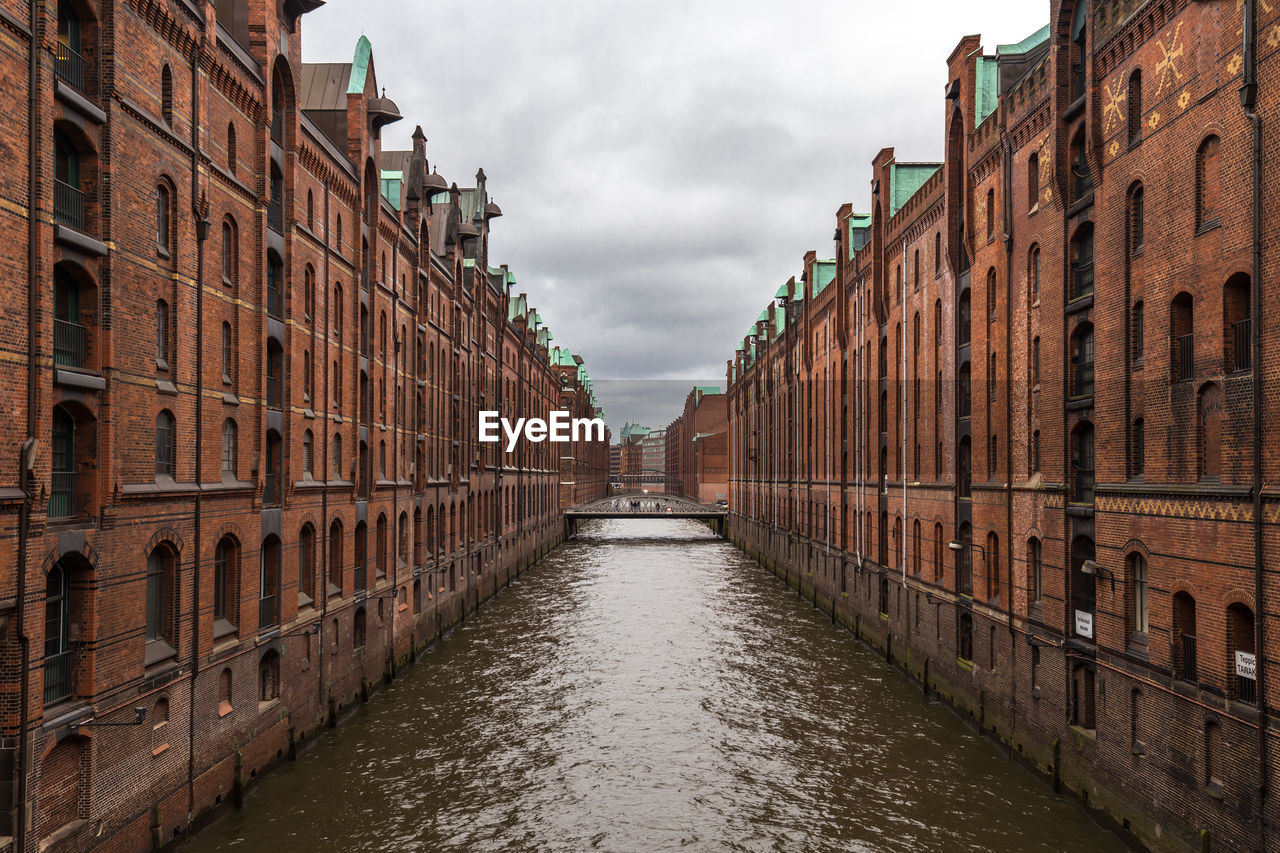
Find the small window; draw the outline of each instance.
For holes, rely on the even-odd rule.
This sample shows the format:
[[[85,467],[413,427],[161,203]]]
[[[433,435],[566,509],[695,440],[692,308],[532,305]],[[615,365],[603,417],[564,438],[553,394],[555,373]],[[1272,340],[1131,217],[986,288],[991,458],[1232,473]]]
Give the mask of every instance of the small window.
[[[1197,152],[1196,165],[1196,225],[1199,230],[1211,228],[1219,223],[1220,180],[1220,144],[1218,136],[1210,136],[1204,140]]]
[[[174,416],[165,409],[157,415],[155,427],[155,472],[157,476],[165,476],[171,478],[175,476],[175,450],[176,432]]]
[[[227,167],[229,172],[234,176],[237,171],[237,141],[235,128],[233,123],[229,123],[227,131]]]
[[[942,255],[941,238],[940,232],[936,232],[934,243],[934,269],[935,277],[939,276],[941,272]]]
[[[223,384],[232,384],[234,357],[233,336],[231,324],[223,321],[221,329],[221,346],[222,378]]]
[[[1031,248],[1029,253],[1028,266],[1028,274],[1029,290],[1032,304],[1038,303],[1040,299],[1041,273],[1041,267],[1040,248],[1036,245]]]
[[[973,625],[972,616],[966,612],[960,615],[958,633],[958,657],[967,662],[971,662],[973,657]]]
[[[155,312],[156,352],[156,363],[158,368],[165,370],[169,369],[170,341],[170,324],[169,305],[162,299],[156,301]]]
[[[1140,362],[1144,355],[1144,302],[1140,300],[1134,304],[1131,315],[1131,344],[1134,362]]]
[[[994,241],[995,233],[995,196],[994,189],[989,189],[987,194],[986,213],[987,242]]]
[[[1143,418],[1139,418],[1134,421],[1132,426],[1130,460],[1130,476],[1135,477],[1140,477],[1144,475],[1145,467],[1145,424]]]
[[[169,65],[165,64],[162,70],[162,113],[163,119],[167,125],[172,126],[174,119],[174,103],[173,80],[172,72]]]
[[[1131,190],[1129,200],[1129,227],[1130,249],[1131,255],[1137,255],[1141,253],[1144,247],[1144,189],[1140,183]]]
[[[1147,633],[1149,629],[1149,583],[1147,563],[1145,557],[1139,553],[1133,553],[1128,560],[1129,576],[1132,589],[1131,631],[1143,634]]]
[[[224,422],[222,429],[222,448],[221,469],[222,473],[234,478],[236,473],[237,445],[237,429],[235,421],[227,418]]]
[[[332,478],[336,480],[342,479],[342,473],[343,469],[342,464],[343,459],[342,446],[342,439],[340,435],[335,435],[332,444]]]
[[[1038,206],[1040,191],[1040,162],[1038,152],[1032,152],[1028,161],[1027,177],[1028,191],[1028,205],[1031,210],[1035,210]]]
[[[1042,546],[1039,538],[1031,538],[1028,544],[1028,585],[1032,603],[1037,605],[1043,602],[1043,583]]]
[[[222,234],[223,238],[222,255],[222,277],[224,284],[231,288],[236,282],[238,251],[238,243],[235,226],[232,220],[228,219],[223,224]]]
[[[304,432],[302,463],[305,476],[309,478],[313,475],[313,449],[314,439],[312,431],[308,429]]]
[[[145,637],[147,642],[169,641],[171,632],[171,605],[170,601],[174,556],[167,546],[161,545],[155,548],[147,558],[145,624]]]
[[[1133,146],[1139,143],[1142,137],[1142,115],[1143,111],[1142,96],[1142,74],[1140,69],[1133,72],[1129,79],[1127,96],[1129,145]]]
[[[168,185],[161,183],[156,190],[156,243],[158,252],[165,257],[169,257],[171,244],[171,195]]]

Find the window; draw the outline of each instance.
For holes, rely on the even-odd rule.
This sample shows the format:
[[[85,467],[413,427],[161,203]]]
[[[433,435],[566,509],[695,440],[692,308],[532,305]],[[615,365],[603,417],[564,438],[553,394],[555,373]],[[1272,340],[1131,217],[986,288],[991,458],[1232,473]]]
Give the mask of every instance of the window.
[[[233,123],[229,123],[227,131],[227,167],[229,172],[235,176],[237,169],[237,141],[235,128]]]
[[[1000,549],[998,535],[992,532],[988,534],[986,547],[985,562],[987,581],[988,600],[994,601],[1000,597]]]
[[[1194,379],[1195,374],[1193,311],[1193,300],[1190,294],[1183,292],[1176,295],[1171,305],[1170,316],[1171,351],[1171,377],[1174,382]]]
[[[989,442],[988,457],[988,479],[992,480],[996,479],[998,471],[998,435],[994,433],[990,436]]]
[[[1144,222],[1145,218],[1144,203],[1144,190],[1142,184],[1137,184],[1131,189],[1129,197],[1129,248],[1131,256],[1141,254],[1144,247]]]
[[[162,299],[156,301],[155,312],[156,350],[156,359],[157,367],[163,370],[168,369],[170,343],[169,338],[169,330],[170,320],[168,304]]]
[[[1143,418],[1137,418],[1132,424],[1130,459],[1130,477],[1139,477],[1144,475],[1145,467],[1145,426]]]
[[[1255,664],[1256,658],[1254,613],[1247,605],[1235,603],[1227,608],[1227,631],[1226,642],[1228,654],[1228,669],[1233,696],[1241,701],[1253,703],[1258,701]]]
[[[913,549],[913,574],[918,577],[921,575],[922,570],[921,547],[921,524],[918,519],[913,522],[913,541],[912,545]]]
[[[278,625],[280,620],[280,586],[282,545],[278,536],[271,534],[263,541],[260,552],[259,621],[259,628]]]
[[[997,352],[993,351],[988,356],[987,378],[988,394],[988,399],[994,401],[997,396],[997,387],[998,375],[997,366],[998,356]]]
[[[341,594],[343,578],[343,549],[344,543],[342,522],[336,518],[331,524],[329,536],[329,560],[328,595]]]
[[[1030,209],[1034,211],[1038,206],[1040,191],[1040,162],[1038,152],[1032,152],[1028,161],[1027,177],[1028,193],[1028,204]]]
[[[266,444],[263,504],[277,506],[281,504],[283,492],[283,443],[279,433],[274,430],[268,430]]]
[[[1197,152],[1196,163],[1196,226],[1198,230],[1206,230],[1219,224],[1220,180],[1220,143],[1217,136],[1210,136],[1203,141]]]
[[[302,390],[304,402],[309,403],[312,401],[313,393],[313,374],[312,359],[310,351],[304,349],[303,356],[303,383]]]
[[[236,283],[238,252],[238,242],[234,223],[229,219],[223,222],[222,235],[223,240],[222,251],[222,277],[224,285],[231,287]]]
[[[943,529],[941,523],[936,523],[934,530],[934,551],[933,580],[936,582],[942,578],[944,567],[944,552]]]
[[[1092,223],[1084,223],[1077,232],[1071,243],[1071,286],[1069,298],[1073,300],[1092,295],[1094,291],[1094,236]]]
[[[1036,245],[1031,248],[1029,253],[1028,268],[1028,274],[1029,288],[1032,304],[1038,303],[1040,299],[1041,273],[1041,269],[1040,248]]]
[[[971,339],[971,311],[970,292],[967,288],[960,295],[957,314],[957,346],[962,347],[968,345]]]
[[[170,411],[164,410],[157,415],[155,429],[155,472],[157,476],[175,477],[175,452],[176,430],[174,418]]]
[[[59,0],[58,7],[57,49],[55,71],[58,78],[80,91],[85,91],[85,60],[83,55],[82,34],[82,24],[68,0]]]
[[[1042,547],[1041,541],[1037,538],[1031,538],[1028,543],[1028,588],[1032,604],[1039,605],[1043,602],[1043,580]]]
[[[167,643],[170,638],[170,587],[174,556],[168,547],[162,544],[156,547],[147,558],[147,564],[145,593],[146,597],[145,616],[145,638],[148,643],[163,642]]]
[[[308,429],[304,432],[302,461],[304,477],[310,479],[313,475],[313,448],[314,440],[312,431]]]
[[[958,413],[959,418],[968,418],[971,414],[971,370],[970,363],[966,361],[960,368],[957,379]]]
[[[1087,83],[1087,3],[1083,0],[1077,0],[1073,12],[1071,36],[1071,96],[1073,100],[1084,96]]]
[[[1071,566],[1071,594],[1074,618],[1070,620],[1073,624],[1075,634],[1089,640],[1094,640],[1096,633],[1094,625],[1096,610],[1096,576],[1094,571],[1086,571],[1086,565],[1095,561],[1095,545],[1093,539],[1087,536],[1079,536],[1071,544],[1070,550]]]
[[[993,241],[995,236],[995,198],[994,189],[989,189],[987,194],[986,205],[986,218],[987,240],[989,242]]]
[[[339,362],[335,360],[333,364],[332,380],[333,384],[333,402],[335,407],[340,407],[342,404],[343,392],[343,380]]]
[[[214,585],[213,596],[214,600],[213,617],[215,621],[213,638],[217,639],[235,631],[233,606],[235,602],[234,585],[238,575],[238,551],[235,540],[228,536],[222,538],[215,547],[214,560]]]
[[[935,277],[939,276],[941,272],[942,252],[940,232],[936,232],[934,243],[934,271]]]
[[[280,654],[272,648],[264,654],[260,661],[259,668],[259,702],[270,702],[278,698],[279,690]]]
[[[306,225],[309,230],[314,230],[314,194],[312,190],[308,188],[307,196],[306,219]]]
[[[332,468],[331,479],[341,480],[343,471],[342,464],[342,440],[340,435],[335,435],[332,444]]]
[[[315,275],[314,270],[309,263],[304,270],[304,290],[303,297],[304,316],[307,321],[311,322],[315,316]]]
[[[1135,363],[1141,362],[1144,355],[1144,302],[1140,300],[1134,303],[1131,314],[1131,337],[1132,359]]]
[[[1131,615],[1131,632],[1145,634],[1149,631],[1149,607],[1148,598],[1149,584],[1147,563],[1145,557],[1139,553],[1129,555],[1128,562],[1128,573],[1132,590]]]
[[[299,588],[298,599],[299,607],[307,606],[312,604],[315,587],[315,530],[309,522],[302,527],[299,537],[299,550],[298,578]]]
[[[1142,75],[1141,70],[1137,68],[1131,75],[1128,82],[1127,101],[1127,122],[1130,146],[1136,145],[1141,141],[1142,133],[1141,129],[1143,108],[1142,99]]]
[[[996,320],[997,302],[997,275],[994,267],[989,270],[987,275],[986,284],[987,315],[988,335],[990,332],[990,325]]]
[[[366,642],[366,610],[362,607],[357,609],[354,616],[353,631],[353,644],[355,648],[361,648],[365,646]]]
[[[162,117],[167,125],[172,126],[174,121],[174,103],[173,78],[170,66],[166,64],[162,69]]]
[[[962,661],[971,662],[973,657],[973,624],[972,617],[969,613],[965,612],[960,614],[958,632],[958,656]]]
[[[1091,424],[1086,422],[1077,427],[1072,436],[1072,464],[1074,477],[1072,502],[1079,504],[1092,504],[1094,500],[1094,432]]]
[[[958,584],[958,591],[963,595],[972,596],[973,592],[972,571],[972,558],[973,554],[972,535],[972,529],[969,522],[963,522],[958,530],[957,541],[959,548],[955,551],[956,557],[956,568]]]
[[[1181,679],[1194,682],[1198,680],[1197,649],[1196,600],[1184,590],[1173,595],[1173,630],[1173,655],[1176,674]]]
[[[157,186],[156,195],[156,243],[159,253],[165,257],[169,257],[171,244],[171,194],[167,184],[163,183]]]
[[[920,254],[919,249],[914,250],[913,269],[913,282],[915,291],[919,292],[920,284]]]
[[[54,188],[55,192],[54,207],[54,217],[58,223],[83,231],[86,226],[85,194],[81,184],[81,168],[80,155],[77,149],[67,136],[60,130],[54,129]]]
[[[222,427],[222,445],[221,472],[234,479],[236,472],[237,448],[237,426],[233,419],[226,419]]]
[[[333,290],[333,304],[331,311],[333,318],[333,329],[335,334],[340,343],[343,332],[343,292],[340,284],[335,283]]]
[[[1041,471],[1041,433],[1039,429],[1033,430],[1032,445],[1032,472],[1035,473]]]
[[[1242,372],[1252,369],[1251,309],[1250,277],[1242,272],[1231,277],[1224,286],[1223,297],[1224,357],[1228,372]]]
[[[49,705],[71,697],[74,691],[74,652],[71,642],[71,603],[69,579],[69,568],[60,560],[49,572],[46,586],[44,648],[44,704]]]
[[[1040,381],[1040,336],[1034,336],[1032,343],[1031,381],[1033,386],[1039,385]]]
[[[1072,369],[1070,397],[1080,399],[1094,396],[1094,338],[1092,324],[1084,323],[1076,331],[1071,340],[1071,361]]]

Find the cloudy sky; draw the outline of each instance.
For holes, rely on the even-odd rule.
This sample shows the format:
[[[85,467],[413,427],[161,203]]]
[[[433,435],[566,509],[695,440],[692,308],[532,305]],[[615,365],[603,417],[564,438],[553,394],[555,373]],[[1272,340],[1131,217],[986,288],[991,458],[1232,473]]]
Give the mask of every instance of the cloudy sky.
[[[1047,22],[1049,0],[916,0],[900,4],[857,0],[737,0],[332,0],[303,20],[305,61],[349,61],[361,32],[372,40],[377,79],[407,118],[383,131],[385,147],[407,148],[416,123],[428,136],[428,159],[449,179],[468,186],[481,165],[505,216],[495,223],[490,262],[509,264],[560,343],[583,355],[599,386],[614,432],[628,416],[660,427],[676,415],[692,384],[723,383],[726,359],[776,288],[799,271],[806,249],[832,256],[835,212],[846,200],[865,208],[869,200],[869,162],[882,147],[893,146],[902,161],[940,158],[945,59],[964,33],[982,33],[986,48],[1020,40]]]

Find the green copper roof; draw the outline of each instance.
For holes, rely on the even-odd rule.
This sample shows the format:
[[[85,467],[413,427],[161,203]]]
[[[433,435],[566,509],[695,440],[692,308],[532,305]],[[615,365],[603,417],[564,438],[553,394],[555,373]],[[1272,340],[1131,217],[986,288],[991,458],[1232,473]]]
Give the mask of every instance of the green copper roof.
[[[784,283],[778,290],[775,294],[775,298],[789,298],[788,285]]]
[[[382,195],[398,212],[401,208],[401,190],[403,182],[403,171],[382,170],[380,174]]]
[[[464,259],[463,264],[464,268],[475,268],[475,259]]]
[[[777,340],[786,328],[786,308],[778,305],[775,309],[775,324],[773,336],[773,340]]]
[[[813,282],[813,292],[815,297],[824,291],[827,286],[833,281],[836,273],[836,260],[819,260],[814,263]]]
[[[975,94],[974,100],[975,106],[975,126],[981,124],[996,108],[998,97],[998,62],[997,58],[978,57],[976,61]]]
[[[358,41],[356,46],[347,94],[363,94],[365,86],[372,53],[371,43],[366,36],[362,35]]]
[[[849,258],[851,259],[870,239],[870,228],[872,224],[872,218],[870,214],[853,214],[849,219]]]
[[[997,55],[1018,54],[1024,54],[1036,48],[1048,40],[1050,33],[1050,24],[1047,25],[1016,44],[1006,45],[998,45],[996,50]]]
[[[696,390],[703,395],[719,395],[722,393],[719,386],[696,386]]]
[[[527,311],[527,305],[525,296],[521,295],[509,300],[509,305],[508,320],[513,321],[524,316]]]
[[[439,192],[432,195],[429,202],[434,205],[447,204],[450,202],[450,193],[446,191],[444,192]]]
[[[940,164],[928,163],[918,163],[898,164],[891,165],[890,178],[890,195],[891,203],[890,216],[895,215],[906,203],[940,168]]]

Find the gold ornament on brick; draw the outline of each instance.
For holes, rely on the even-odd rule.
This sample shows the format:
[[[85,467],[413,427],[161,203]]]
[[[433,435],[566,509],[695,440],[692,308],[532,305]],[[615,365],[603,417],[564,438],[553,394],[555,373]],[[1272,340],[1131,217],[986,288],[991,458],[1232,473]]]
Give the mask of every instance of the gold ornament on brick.
[[[1182,80],[1183,76],[1177,66],[1177,62],[1184,54],[1184,46],[1179,40],[1183,23],[1179,22],[1170,38],[1167,47],[1164,39],[1157,39],[1157,45],[1163,55],[1162,59],[1156,64],[1156,73],[1159,78],[1159,83],[1155,93],[1158,97],[1168,85],[1176,85]]]
[[[1114,80],[1114,86],[1108,83],[1105,87],[1107,102],[1104,107],[1104,134],[1109,134],[1116,123],[1122,121],[1123,117],[1122,105],[1127,101],[1127,88],[1122,80]]]

